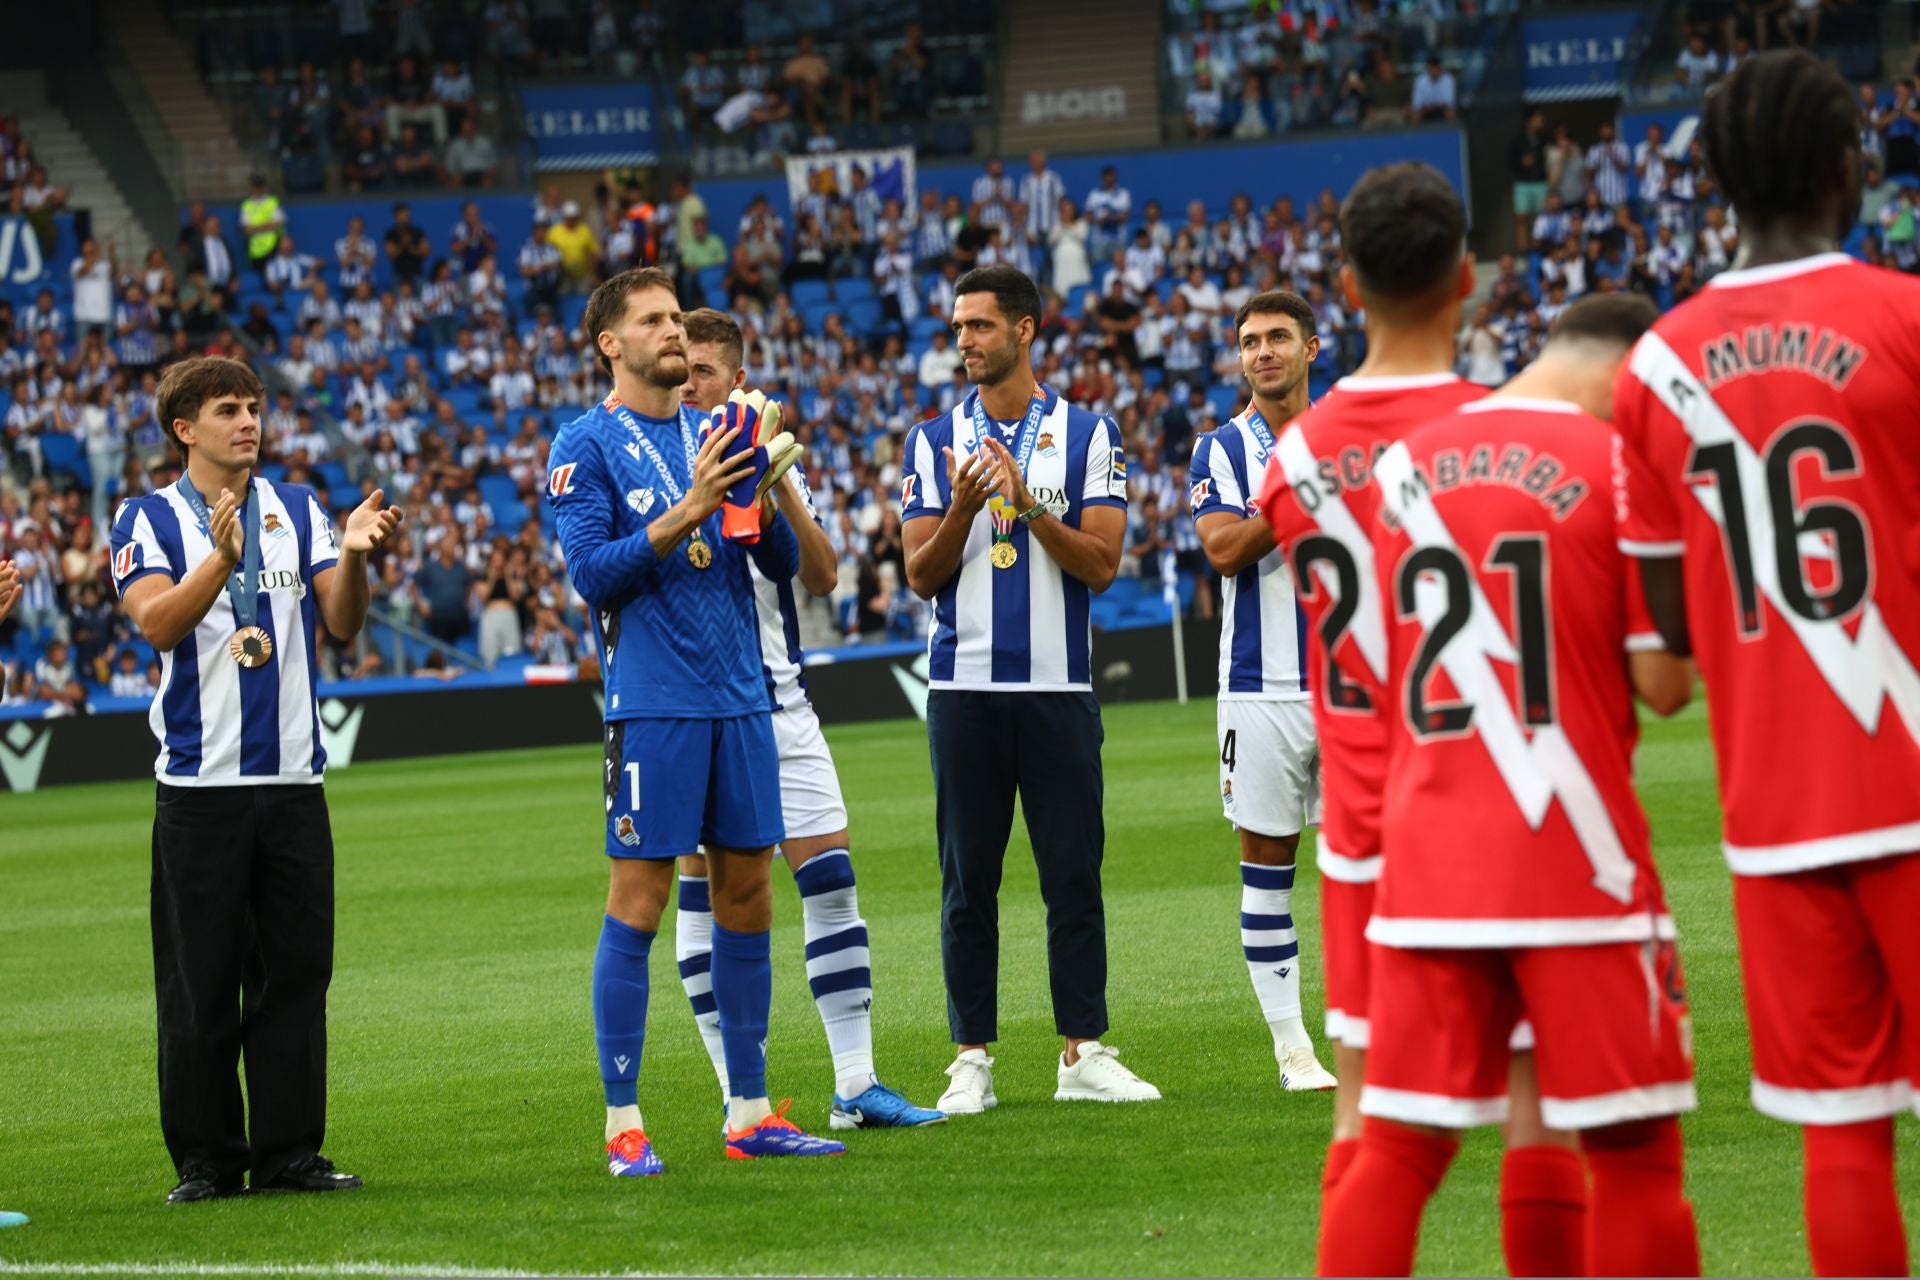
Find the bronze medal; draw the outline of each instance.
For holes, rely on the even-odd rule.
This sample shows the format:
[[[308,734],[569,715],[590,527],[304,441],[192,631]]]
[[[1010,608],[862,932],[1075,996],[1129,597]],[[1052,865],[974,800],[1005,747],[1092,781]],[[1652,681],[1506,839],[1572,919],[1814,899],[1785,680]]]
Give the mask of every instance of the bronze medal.
[[[263,665],[272,657],[273,645],[270,635],[263,629],[257,626],[248,626],[237,631],[230,642],[229,649],[231,657],[244,668],[252,669]]]
[[[697,570],[707,570],[714,560],[710,546],[696,533],[688,544],[686,554],[691,565]]]
[[[1003,570],[1011,569],[1017,562],[1019,557],[1017,548],[1009,541],[996,541],[990,553],[990,559],[994,569]]]

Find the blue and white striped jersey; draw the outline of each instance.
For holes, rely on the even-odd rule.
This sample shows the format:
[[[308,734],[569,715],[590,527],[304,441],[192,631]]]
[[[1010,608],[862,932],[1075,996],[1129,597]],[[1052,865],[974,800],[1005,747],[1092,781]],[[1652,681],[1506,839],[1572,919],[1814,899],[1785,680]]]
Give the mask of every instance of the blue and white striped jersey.
[[[1014,523],[1010,537],[1018,559],[1007,569],[996,569],[989,557],[996,533],[990,507],[975,516],[957,574],[937,593],[929,636],[930,688],[1011,691],[1091,691],[1089,593],[1086,585],[1062,571],[1025,526]],[[1127,468],[1119,430],[1112,420],[1070,404],[1043,385],[1044,401],[1036,423],[991,424],[1016,458],[1029,454],[1023,473],[1030,492],[1067,525],[1078,528],[1085,508],[1126,506]],[[915,426],[907,438],[902,484],[902,520],[944,516],[951,495],[943,450],[951,446],[962,459],[981,447],[972,414],[979,395],[974,390],[952,411]]]
[[[1223,699],[1293,701],[1308,699],[1306,618],[1297,601],[1295,583],[1282,551],[1277,549],[1235,576],[1223,579],[1218,696]],[[1273,432],[1264,441],[1245,410],[1218,429],[1204,435],[1195,443],[1190,468],[1190,506],[1196,520],[1212,512],[1230,512],[1243,518],[1259,518],[1256,500],[1272,448]]]
[[[193,632],[162,657],[162,682],[148,719],[161,748],[154,767],[159,781],[182,787],[321,783],[325,761],[316,702],[316,667],[312,650],[317,614],[313,578],[334,565],[339,557],[330,521],[310,488],[253,478],[248,507],[258,506],[262,523],[258,626],[267,631],[274,645],[271,657],[259,667],[243,668],[230,657],[229,644],[238,628],[229,594],[223,590]],[[177,583],[215,550],[177,484],[121,503],[113,526],[111,566],[115,587],[123,595],[134,582],[161,573]]]
[[[762,572],[757,562],[748,560],[758,618],[762,660],[775,711],[785,710],[808,701],[803,671],[804,653],[801,643],[795,581],[792,575],[776,580]],[[802,467],[795,465],[790,472],[794,478],[804,506],[818,524],[819,518]]]

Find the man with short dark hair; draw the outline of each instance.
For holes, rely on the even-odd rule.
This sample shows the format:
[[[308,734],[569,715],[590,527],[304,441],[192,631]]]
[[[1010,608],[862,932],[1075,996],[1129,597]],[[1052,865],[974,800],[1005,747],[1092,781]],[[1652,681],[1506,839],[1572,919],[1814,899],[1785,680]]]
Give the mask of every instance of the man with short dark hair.
[[[1217,719],[1221,794],[1225,816],[1238,832],[1242,889],[1239,928],[1245,961],[1273,1041],[1282,1087],[1289,1091],[1331,1090],[1337,1082],[1318,1062],[1301,1013],[1299,939],[1290,913],[1295,857],[1303,826],[1320,818],[1319,752],[1308,683],[1307,631],[1287,562],[1255,500],[1279,431],[1308,407],[1308,370],[1319,351],[1313,309],[1300,295],[1274,289],[1251,297],[1235,315],[1235,332],[1252,399],[1229,423],[1195,441],[1190,478],[1190,506],[1204,551],[1223,584]]]
[[[928,712],[943,893],[942,946],[951,1035],[960,1049],[938,1107],[949,1114],[978,1113],[996,1105],[987,1047],[997,1036],[998,892],[1016,795],[1021,798],[1047,907],[1049,963],[1056,1029],[1066,1043],[1057,1066],[1056,1100],[1145,1101],[1161,1097],[1098,1039],[1107,1032],[1105,920],[1099,875],[1104,849],[1100,720],[1091,684],[1089,603],[1117,574],[1126,527],[1126,460],[1116,424],[1077,407],[1034,379],[1030,351],[1042,308],[1033,280],[1008,266],[972,270],[957,282],[952,324],[972,391],[952,412],[914,426],[906,441],[901,498],[907,583],[933,605]]]
[[[312,490],[258,476],[260,383],[244,363],[224,358],[189,358],[170,367],[156,390],[157,417],[186,460],[178,482],[122,504],[112,530],[111,574],[129,617],[163,658],[163,686],[149,717],[159,744],[157,810],[153,833],[152,921],[158,1027],[161,1126],[179,1178],[169,1203],[203,1201],[252,1188],[316,1191],[359,1187],[320,1154],[325,1125],[325,1000],[333,959],[333,849],[322,779],[326,757],[320,738],[312,643],[318,625],[342,642],[359,633],[368,607],[367,556],[389,539],[403,518],[378,489],[350,514],[338,536]],[[237,1070],[244,1055],[248,1089],[244,1105]]]
[[[424,271],[431,248],[426,232],[412,221],[410,206],[403,201],[393,206],[393,223],[385,234],[385,251],[396,282],[417,282]]]

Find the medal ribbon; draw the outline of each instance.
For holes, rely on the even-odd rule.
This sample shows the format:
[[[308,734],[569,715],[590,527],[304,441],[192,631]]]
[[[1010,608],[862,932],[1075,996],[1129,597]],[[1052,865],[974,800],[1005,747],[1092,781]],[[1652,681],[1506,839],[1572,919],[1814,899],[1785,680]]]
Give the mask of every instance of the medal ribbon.
[[[661,478],[662,485],[668,492],[673,503],[678,503],[684,498],[686,491],[671,471],[665,458],[644,431],[636,414],[616,397],[610,395],[603,404],[629,432],[654,465]],[[675,415],[688,466],[690,483],[698,448],[685,429],[685,423]]]
[[[1046,412],[1047,387],[1038,383],[1029,409],[1020,427],[1015,446],[1016,464],[1022,478],[1026,476],[1039,435],[1038,426]],[[998,541],[1010,541],[1018,513],[1013,510],[1010,501],[996,493],[989,500],[988,505]],[[976,390],[973,396],[971,415],[975,433],[975,448],[980,448],[994,428],[988,421],[979,394]]]
[[[242,569],[228,580],[227,588],[237,627],[243,629],[256,626],[258,614],[258,594],[262,560],[260,503],[252,502],[251,480],[247,500],[241,504],[238,515],[243,524],[244,542]],[[193,513],[202,532],[211,539],[211,515],[208,505],[183,471],[177,486]]]
[[[1269,426],[1260,411],[1250,403],[1245,413],[1244,420],[1254,435],[1259,446],[1257,458],[1262,469],[1268,461],[1275,444],[1275,438]]]

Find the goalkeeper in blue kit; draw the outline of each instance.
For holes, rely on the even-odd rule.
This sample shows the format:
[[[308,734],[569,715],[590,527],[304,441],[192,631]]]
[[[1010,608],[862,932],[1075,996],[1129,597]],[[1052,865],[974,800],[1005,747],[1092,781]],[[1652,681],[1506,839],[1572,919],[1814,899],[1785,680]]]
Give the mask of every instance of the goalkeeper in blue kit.
[[[637,1103],[649,988],[648,954],[675,883],[676,858],[706,846],[714,919],[711,967],[730,1088],[725,1155],[734,1159],[841,1154],[842,1144],[807,1135],[768,1104],[765,1053],[771,994],[771,855],[783,837],[778,758],[760,652],[749,559],[769,578],[786,580],[799,566],[795,533],[765,493],[801,452],[760,397],[737,394],[714,416],[681,407],[679,389],[688,377],[686,332],[670,275],[642,268],[611,277],[591,297],[584,322],[615,387],[605,402],[560,429],[551,451],[548,492],[570,578],[591,607],[606,696],[605,816],[611,883],[593,974],[593,1014],[607,1108],[606,1145],[609,1170],[619,1177],[661,1173]]]

